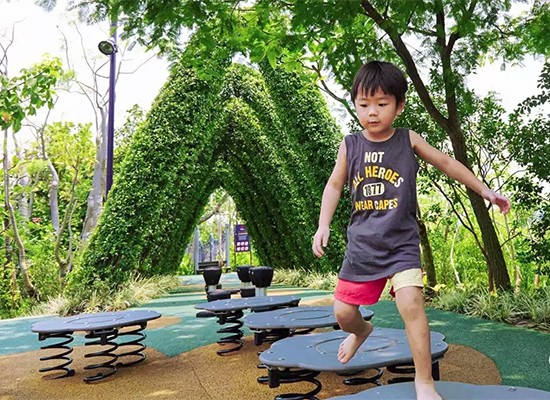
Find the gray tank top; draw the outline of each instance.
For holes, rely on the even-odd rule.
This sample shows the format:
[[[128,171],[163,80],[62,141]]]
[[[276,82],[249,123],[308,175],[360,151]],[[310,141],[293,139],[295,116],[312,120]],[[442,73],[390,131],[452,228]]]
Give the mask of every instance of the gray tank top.
[[[347,171],[352,203],[351,220],[347,230],[347,244],[344,260],[339,275],[341,279],[357,282],[365,282],[387,277],[404,270],[420,267],[420,256],[418,226],[416,220],[416,176],[419,166],[410,142],[409,129],[397,128],[392,137],[382,142],[374,142],[369,140],[360,132],[344,137],[347,153]]]

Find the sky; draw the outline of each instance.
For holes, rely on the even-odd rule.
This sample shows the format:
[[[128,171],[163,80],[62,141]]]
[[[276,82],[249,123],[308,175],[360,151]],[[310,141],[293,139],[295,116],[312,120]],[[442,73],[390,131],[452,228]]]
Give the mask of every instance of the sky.
[[[0,0],[1,7],[0,22],[0,36],[5,35],[0,41],[5,45],[11,36],[12,25],[16,22],[15,27],[14,42],[8,53],[9,61],[9,76],[15,76],[20,70],[40,61],[45,53],[60,57],[65,64],[67,58],[63,48],[62,31],[68,40],[68,52],[72,67],[78,72],[78,79],[90,85],[93,83],[91,72],[84,59],[81,38],[74,25],[77,15],[69,13],[65,10],[65,0],[59,0],[56,9],[49,13],[34,5],[34,0]],[[130,72],[141,66],[137,71],[131,74],[121,74],[116,86],[115,127],[121,126],[125,120],[126,111],[136,104],[147,110],[168,77],[168,64],[165,60],[154,57],[144,64],[153,54],[136,45],[131,52],[125,54],[121,69],[125,72]],[[543,65],[543,60],[528,58],[519,66],[509,66],[502,72],[499,62],[481,67],[467,79],[468,86],[474,88],[477,94],[484,95],[491,91],[497,92],[504,108],[510,112],[525,98],[537,92],[537,80]],[[59,100],[50,117],[50,122],[57,121],[90,122],[94,120],[93,110],[88,100],[81,94],[59,92]],[[94,65],[106,64],[101,71],[106,77],[109,73],[108,57],[97,51],[97,43],[109,37],[107,22],[100,25],[87,26],[79,24],[83,44],[90,63]],[[32,135],[24,127],[20,134],[24,141],[32,140]],[[108,79],[104,77],[99,84],[104,93],[108,88]],[[46,111],[42,110],[34,120],[38,123],[43,121]],[[346,122],[335,112],[335,117],[342,125]],[[520,12],[519,5],[514,11]],[[347,132],[347,127],[343,126],[343,131]],[[329,101],[329,105],[335,104]]]

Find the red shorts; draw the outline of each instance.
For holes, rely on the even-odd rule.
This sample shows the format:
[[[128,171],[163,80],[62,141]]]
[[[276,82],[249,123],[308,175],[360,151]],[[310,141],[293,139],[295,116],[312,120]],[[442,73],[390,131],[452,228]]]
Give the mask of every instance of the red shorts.
[[[391,286],[390,294],[395,297],[395,291],[399,291],[401,288],[410,287],[423,287],[423,273],[421,268],[412,268],[398,272],[389,277],[385,277],[377,280],[365,282],[356,282],[340,279],[339,278],[334,297],[338,300],[348,304],[363,305],[368,305],[375,304],[379,299],[388,279],[390,280]]]
[[[377,280],[365,282],[355,282],[339,279],[336,288],[334,295],[334,298],[347,304],[366,305],[371,305],[377,303],[382,293],[388,279],[389,278],[382,278]],[[393,287],[389,293],[394,297]]]

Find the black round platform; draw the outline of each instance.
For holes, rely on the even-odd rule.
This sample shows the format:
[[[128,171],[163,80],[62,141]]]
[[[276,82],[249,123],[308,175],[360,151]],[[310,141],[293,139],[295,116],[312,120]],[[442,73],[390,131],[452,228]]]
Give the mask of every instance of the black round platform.
[[[240,298],[212,301],[214,302],[203,303],[195,305],[195,309],[202,309],[213,312],[232,311],[258,308],[283,306],[292,304],[296,304],[302,299],[298,296],[284,295],[286,296],[260,296],[245,298]]]
[[[298,307],[251,314],[246,316],[243,321],[246,326],[252,329],[300,329],[329,327],[337,325],[337,321],[332,306],[310,306],[306,307]],[[363,319],[368,320],[372,318],[373,312],[362,307],[360,309]]]
[[[74,316],[58,318],[34,323],[31,327],[31,331],[37,333],[52,333],[82,331],[92,331],[96,330],[129,326],[158,318],[162,315],[157,312],[149,310],[135,310],[133,311],[105,312],[90,314],[82,314]]]
[[[277,341],[267,350],[260,354],[260,362],[271,367],[292,368],[300,368],[315,371],[330,371],[341,372],[390,366],[412,364],[413,360],[410,348],[407,339],[405,330],[376,328],[373,332],[358,350],[355,356],[348,363],[344,364],[337,360],[338,346],[349,335],[341,331],[333,331],[324,333],[299,336],[295,336]],[[436,360],[442,358],[449,346],[444,342],[444,336],[437,332],[431,332],[431,345],[432,359]]]
[[[500,386],[485,386],[453,382],[438,381],[435,384],[439,395],[446,400],[550,400],[550,392],[547,392],[534,389],[520,387]],[[328,399],[331,400],[383,400],[389,399],[396,400],[416,400],[414,383],[400,383],[371,389],[352,395],[339,397]]]
[[[40,361],[57,364],[38,369],[42,372],[53,372],[56,376],[49,376],[49,379],[59,379],[75,375],[75,370],[70,367],[73,359],[69,356],[73,351],[70,343],[74,340],[72,336],[75,331],[86,331],[85,339],[89,339],[84,346],[99,346],[96,350],[83,356],[92,363],[84,367],[85,370],[98,370],[96,375],[84,377],[84,381],[89,383],[104,379],[115,374],[120,367],[132,366],[145,360],[146,356],[143,352],[147,347],[143,342],[146,337],[144,331],[149,320],[159,318],[161,315],[155,311],[145,310],[135,310],[131,311],[107,312],[89,314],[85,314],[36,322],[31,327],[32,332],[38,333],[39,341],[48,340],[49,344],[44,345],[40,349],[50,351],[49,355],[40,358]],[[128,330],[119,332],[121,327],[132,327]]]

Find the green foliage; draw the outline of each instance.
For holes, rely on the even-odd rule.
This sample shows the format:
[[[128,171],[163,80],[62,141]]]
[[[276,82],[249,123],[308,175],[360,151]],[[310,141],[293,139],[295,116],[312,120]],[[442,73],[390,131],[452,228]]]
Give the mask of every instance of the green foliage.
[[[481,285],[469,284],[469,285],[441,287],[437,295],[427,303],[432,307],[486,319],[513,324],[518,324],[533,328],[544,330],[550,330],[550,287],[533,290],[523,290],[515,293],[505,292],[495,292],[491,293]]]
[[[46,301],[31,308],[26,314],[30,316],[37,315],[51,314],[70,315],[81,313],[90,313],[108,311],[120,311],[134,306],[138,306],[148,302],[155,298],[167,295],[169,291],[177,288],[179,280],[177,276],[167,276],[161,275],[147,278],[143,277],[138,274],[133,274],[129,280],[125,282],[119,287],[115,289],[105,287],[90,293],[86,292],[78,293],[76,295],[69,297],[62,295],[51,297]]]
[[[331,254],[318,261],[311,252],[311,238],[315,232],[322,193],[335,159],[338,144],[343,137],[331,117],[321,95],[315,87],[305,85],[299,77],[263,63],[260,73],[242,65],[227,67],[230,53],[227,49],[220,49],[226,57],[217,56],[216,79],[201,79],[186,53],[156,100],[144,123],[139,125],[129,152],[125,158],[96,231],[82,260],[70,279],[69,292],[92,291],[99,287],[112,287],[128,279],[130,272],[136,270],[145,275],[176,272],[181,264],[185,248],[212,192],[220,186],[232,196],[251,236],[252,244],[261,264],[277,267],[303,267],[330,270],[340,263],[343,252],[345,220],[336,218]],[[187,52],[195,55],[192,45]]]
[[[312,272],[302,268],[298,269],[275,269],[272,284],[280,284],[307,288],[321,290],[335,290],[338,278],[338,273],[333,271],[325,272]]]
[[[24,238],[27,255],[29,262],[29,271],[33,277],[35,283],[41,294],[41,300],[46,300],[51,297],[55,297],[59,295],[62,289],[61,282],[59,278],[59,265],[56,263],[54,254],[55,238],[52,225],[41,221],[36,223],[30,222],[27,227],[29,232],[25,232]]]
[[[143,123],[145,119],[145,111],[136,104],[126,111],[127,117],[123,126],[115,130],[114,142],[115,142],[113,167],[114,169],[113,174],[117,175],[123,162],[123,160],[129,151],[134,135],[138,129],[139,125]]]
[[[37,110],[45,105],[52,109],[53,103],[54,88],[57,81],[61,76],[62,71],[60,59],[56,58],[50,59],[46,58],[41,62],[36,64],[27,69],[22,69],[20,75],[10,78],[8,76],[0,74],[0,129],[4,130],[12,127],[14,132],[18,132],[25,117],[35,115]]]

